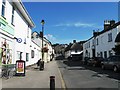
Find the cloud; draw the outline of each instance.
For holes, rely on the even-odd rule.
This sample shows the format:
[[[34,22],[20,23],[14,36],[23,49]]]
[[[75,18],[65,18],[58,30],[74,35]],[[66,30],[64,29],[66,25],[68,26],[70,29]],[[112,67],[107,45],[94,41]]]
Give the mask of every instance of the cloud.
[[[89,28],[87,27],[96,28],[101,28],[103,27],[93,23],[83,23],[79,22],[75,22],[73,23],[62,23],[54,25],[54,27],[80,27]]]
[[[43,36],[47,38],[45,39],[47,39],[52,42],[56,40],[56,39],[53,35],[49,34]]]

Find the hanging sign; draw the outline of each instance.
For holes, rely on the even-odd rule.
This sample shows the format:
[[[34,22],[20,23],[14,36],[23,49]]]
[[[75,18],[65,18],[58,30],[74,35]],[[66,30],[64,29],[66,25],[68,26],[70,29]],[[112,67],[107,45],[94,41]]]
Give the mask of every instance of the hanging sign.
[[[21,43],[22,41],[22,39],[20,38],[18,38],[16,39],[18,43]]]

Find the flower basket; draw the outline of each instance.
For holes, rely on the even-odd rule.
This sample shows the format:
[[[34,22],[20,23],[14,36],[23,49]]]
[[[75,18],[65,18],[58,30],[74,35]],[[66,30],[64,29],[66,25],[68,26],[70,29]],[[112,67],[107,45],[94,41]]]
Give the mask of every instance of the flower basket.
[[[45,46],[42,50],[44,51],[42,52],[48,52],[49,49],[46,47]]]

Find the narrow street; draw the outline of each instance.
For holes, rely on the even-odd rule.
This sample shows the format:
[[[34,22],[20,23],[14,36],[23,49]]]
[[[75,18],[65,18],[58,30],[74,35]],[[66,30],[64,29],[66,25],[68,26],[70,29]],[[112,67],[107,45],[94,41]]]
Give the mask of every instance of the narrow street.
[[[81,65],[79,61],[73,61],[61,60],[57,60],[58,67],[60,70],[63,76],[64,81],[65,81],[66,86],[68,89],[71,88],[84,88],[93,89],[91,90],[95,89],[99,89],[104,88],[113,89],[117,90],[119,86],[119,90],[120,88],[120,83],[118,83],[120,79],[120,73],[114,73],[113,71],[109,70],[103,70],[99,67],[95,67],[89,66]]]

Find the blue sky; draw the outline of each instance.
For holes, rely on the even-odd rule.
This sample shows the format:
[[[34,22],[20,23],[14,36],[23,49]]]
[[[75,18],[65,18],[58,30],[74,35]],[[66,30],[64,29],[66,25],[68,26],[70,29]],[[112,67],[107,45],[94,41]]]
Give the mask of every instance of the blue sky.
[[[53,43],[59,43],[63,44],[72,42],[73,40],[77,40],[77,41],[89,39],[92,35],[93,30],[97,30],[99,29],[100,31],[104,29],[103,28],[104,20],[112,20],[112,19],[116,20],[117,23],[118,19],[118,3],[116,2],[23,2],[23,3],[26,8],[26,9],[33,20],[36,26],[32,31],[35,31],[40,32],[41,30],[41,25],[40,23],[43,18],[45,20],[44,33],[45,37],[51,41]]]

